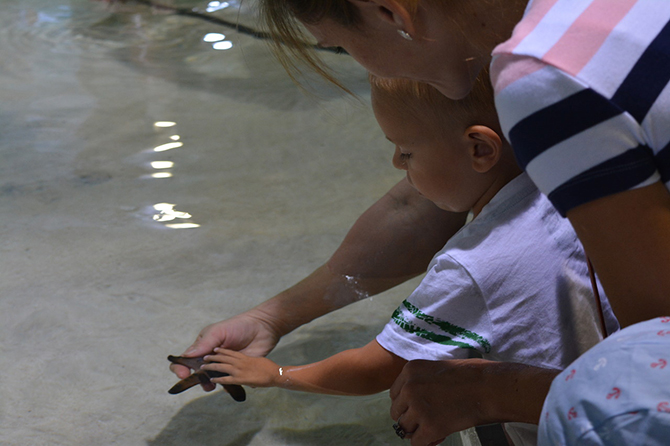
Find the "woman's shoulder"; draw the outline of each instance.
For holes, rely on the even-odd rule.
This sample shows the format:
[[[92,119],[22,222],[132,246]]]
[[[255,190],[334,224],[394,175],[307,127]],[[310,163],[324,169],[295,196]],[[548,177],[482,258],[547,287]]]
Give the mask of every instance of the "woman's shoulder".
[[[500,78],[506,82],[498,82],[497,93],[512,80],[550,66],[580,80],[609,98],[633,67],[648,51],[666,53],[667,44],[670,39],[670,2],[654,0],[634,0],[615,2],[572,0],[533,0],[529,5],[521,21],[516,25],[510,38],[496,47],[493,52],[492,77]]]

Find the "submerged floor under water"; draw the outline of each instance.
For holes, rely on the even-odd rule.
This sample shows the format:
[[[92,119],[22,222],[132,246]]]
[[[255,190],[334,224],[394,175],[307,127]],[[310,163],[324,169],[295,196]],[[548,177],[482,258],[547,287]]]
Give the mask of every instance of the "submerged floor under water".
[[[401,444],[391,428],[387,394],[363,398],[339,398],[269,389],[249,389],[246,403],[236,403],[221,391],[205,395],[199,388],[174,396],[166,393],[176,380],[168,371],[167,354],[180,354],[203,326],[246,310],[301,279],[329,257],[357,216],[403,176],[391,167],[392,146],[384,139],[371,114],[365,72],[346,56],[326,55],[359,101],[317,82],[313,96],[298,89],[269,54],[264,42],[202,20],[162,13],[131,2],[111,9],[103,3],[84,0],[16,0],[0,4],[0,128],[0,213],[3,244],[0,271],[0,395],[0,442],[4,445],[370,445]],[[314,361],[343,349],[362,345],[374,337],[413,284],[361,302],[289,334],[272,355],[276,361],[288,364]],[[240,11],[234,2],[212,14],[254,24],[253,9]],[[206,10],[207,2],[189,0],[177,4]]]

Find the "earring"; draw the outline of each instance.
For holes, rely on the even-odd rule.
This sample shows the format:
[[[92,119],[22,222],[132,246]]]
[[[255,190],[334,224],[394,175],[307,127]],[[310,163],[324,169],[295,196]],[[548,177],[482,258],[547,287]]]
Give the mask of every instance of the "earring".
[[[401,29],[398,29],[397,31],[400,36],[409,41],[412,41],[413,39],[410,34],[405,31]]]

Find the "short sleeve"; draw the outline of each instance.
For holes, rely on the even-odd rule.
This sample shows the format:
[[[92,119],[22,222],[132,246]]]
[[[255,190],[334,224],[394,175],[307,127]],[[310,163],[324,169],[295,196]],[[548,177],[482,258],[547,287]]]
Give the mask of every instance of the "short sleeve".
[[[480,290],[465,268],[448,255],[442,254],[437,258],[416,290],[396,309],[391,319],[377,339],[383,348],[407,360],[421,359],[438,360],[470,357],[473,350],[485,354],[491,350],[491,325],[483,298]]]
[[[561,215],[581,204],[619,192],[648,185],[660,179],[652,149],[646,144],[643,130],[634,117],[610,99],[584,84],[578,79],[533,57],[502,53],[496,56],[492,64],[492,78],[496,92],[496,105],[504,132],[513,147],[518,161],[541,191],[548,196]]]

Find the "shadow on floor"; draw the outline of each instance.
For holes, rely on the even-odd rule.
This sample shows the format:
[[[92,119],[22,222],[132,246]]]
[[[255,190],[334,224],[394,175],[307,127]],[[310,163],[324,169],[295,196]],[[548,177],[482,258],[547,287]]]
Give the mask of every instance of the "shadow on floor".
[[[247,401],[240,403],[235,402],[223,389],[205,395],[198,387],[171,398],[192,397],[194,392],[200,392],[203,396],[189,402],[178,412],[155,438],[146,442],[150,446],[194,445],[200,446],[295,445],[300,446],[403,445],[395,435],[389,413],[390,401],[387,393],[363,397],[340,397],[288,391],[281,389],[257,389],[247,388]],[[280,364],[301,364],[317,361],[344,349],[363,345],[373,338],[380,328],[351,324],[338,324],[312,329],[302,335],[298,333],[288,344],[277,349],[270,357]]]
[[[343,397],[288,391],[281,389],[259,389],[247,388],[247,401],[237,404],[223,389],[205,395],[199,388],[188,390],[191,398],[194,392],[201,392],[203,396],[189,402],[179,411],[153,440],[147,441],[148,446],[262,446],[266,445],[277,446],[285,445],[296,446],[402,446],[403,442],[395,434],[389,413],[390,401],[387,392],[363,397]],[[298,331],[291,335],[290,341],[273,351],[269,358],[280,364],[303,364],[318,361],[345,349],[362,346],[375,337],[381,327],[348,323],[337,323]],[[442,446],[460,446],[464,444],[479,444],[473,430],[471,440],[463,440],[459,434],[449,437]],[[494,442],[486,444],[497,445],[505,443]]]
[[[283,445],[308,446],[401,445],[400,440],[395,436],[388,413],[388,396],[383,394],[370,397],[350,398],[326,396],[284,391],[280,389],[248,389],[247,402],[235,403],[223,390],[194,400],[184,406],[155,439],[146,442],[150,446],[195,445],[212,446]]]

